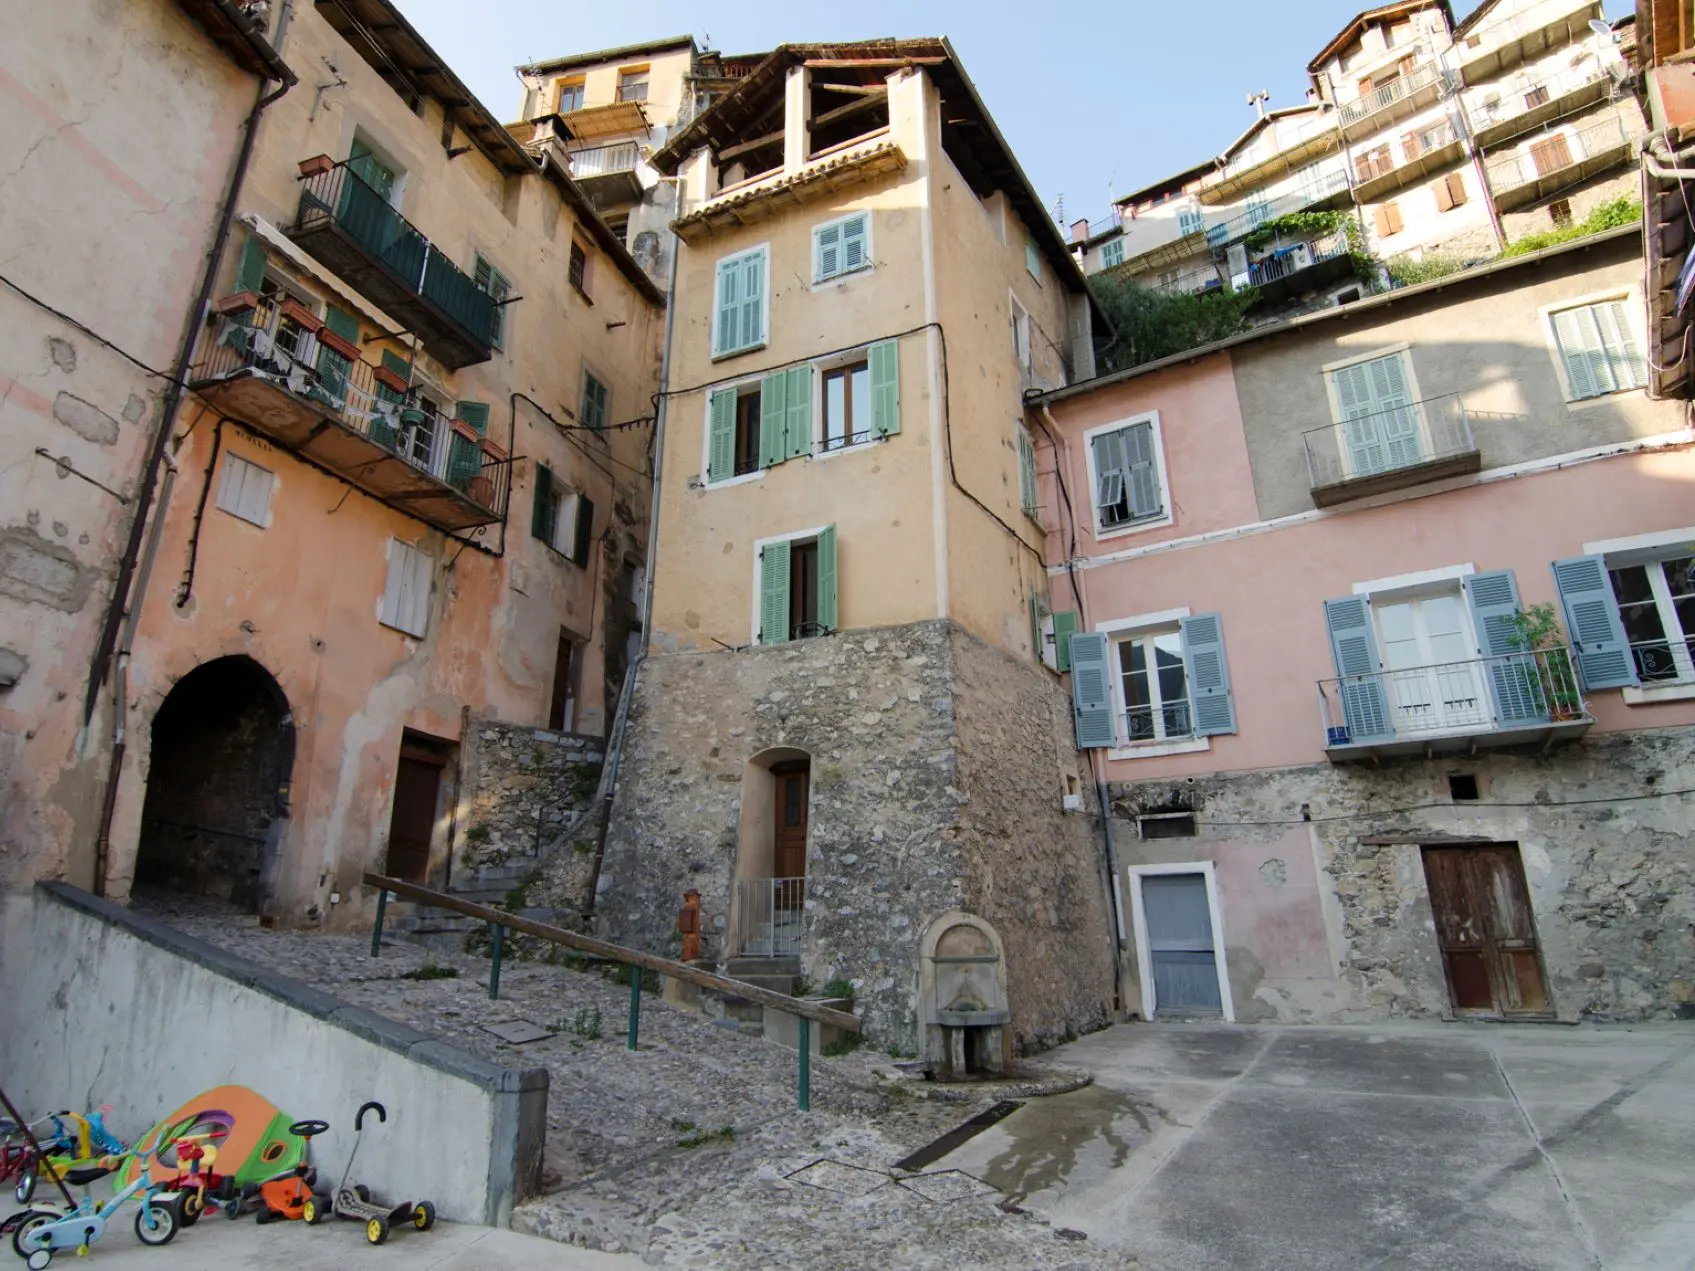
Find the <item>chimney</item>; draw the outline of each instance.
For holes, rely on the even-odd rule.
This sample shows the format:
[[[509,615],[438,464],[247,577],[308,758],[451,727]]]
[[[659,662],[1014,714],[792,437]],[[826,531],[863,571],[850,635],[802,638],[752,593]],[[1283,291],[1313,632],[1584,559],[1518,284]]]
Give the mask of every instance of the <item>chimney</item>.
[[[1074,244],[1086,242],[1088,235],[1089,221],[1085,218],[1073,222],[1070,228],[1071,240]]]

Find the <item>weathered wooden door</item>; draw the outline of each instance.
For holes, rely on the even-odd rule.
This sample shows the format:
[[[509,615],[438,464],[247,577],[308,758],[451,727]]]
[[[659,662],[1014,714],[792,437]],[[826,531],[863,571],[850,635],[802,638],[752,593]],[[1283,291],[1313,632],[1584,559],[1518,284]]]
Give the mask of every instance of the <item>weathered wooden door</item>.
[[[1547,1013],[1549,1006],[1522,863],[1515,843],[1459,847],[1425,847],[1422,854],[1452,1005],[1456,1012],[1502,1015]]]
[[[1214,1015],[1222,1012],[1214,937],[1204,874],[1146,875],[1141,884],[1154,992],[1154,1015]]]
[[[398,764],[389,838],[386,869],[389,876],[421,883],[426,881],[441,780],[441,764],[403,752]]]
[[[773,876],[782,879],[802,879],[806,871],[809,766],[805,761],[777,764],[773,770],[775,784]],[[794,890],[799,901],[798,886],[784,891]]]

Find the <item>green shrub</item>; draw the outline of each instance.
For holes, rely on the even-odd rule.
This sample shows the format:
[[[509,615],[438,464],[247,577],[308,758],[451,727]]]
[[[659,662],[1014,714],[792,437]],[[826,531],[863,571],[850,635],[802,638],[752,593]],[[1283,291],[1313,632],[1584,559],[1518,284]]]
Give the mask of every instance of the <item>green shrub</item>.
[[[1642,206],[1639,199],[1629,196],[1621,197],[1596,206],[1585,220],[1563,228],[1526,235],[1509,244],[1501,254],[1504,259],[1542,250],[1607,230],[1640,222],[1642,214]]]
[[[1416,262],[1409,257],[1400,257],[1387,262],[1386,267],[1393,285],[1397,287],[1411,286],[1436,280],[1458,272],[1467,267],[1469,262],[1459,257],[1440,255],[1428,255]]]

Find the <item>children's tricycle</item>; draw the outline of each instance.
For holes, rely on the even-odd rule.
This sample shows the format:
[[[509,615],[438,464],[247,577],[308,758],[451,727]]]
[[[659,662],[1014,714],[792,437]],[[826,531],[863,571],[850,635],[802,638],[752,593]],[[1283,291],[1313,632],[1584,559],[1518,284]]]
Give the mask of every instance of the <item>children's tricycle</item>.
[[[180,1212],[183,1227],[192,1226],[208,1208],[221,1209],[232,1219],[239,1215],[239,1204],[232,1177],[214,1172],[219,1150],[210,1140],[215,1137],[212,1133],[180,1136],[176,1141],[174,1153],[178,1174],[169,1186],[181,1195]]]
[[[386,1123],[386,1110],[380,1102],[370,1101],[360,1106],[355,1119],[356,1139],[334,1199],[333,1212],[336,1217],[365,1224],[367,1240],[374,1245],[383,1244],[393,1226],[410,1223],[419,1231],[428,1231],[435,1223],[435,1208],[430,1201],[404,1202],[394,1205],[386,1205],[376,1201],[364,1185],[356,1184],[350,1187],[348,1183],[362,1133],[362,1123],[365,1113],[374,1111],[381,1122]],[[315,1202],[308,1202],[307,1222],[321,1222],[324,1216],[316,1210]]]

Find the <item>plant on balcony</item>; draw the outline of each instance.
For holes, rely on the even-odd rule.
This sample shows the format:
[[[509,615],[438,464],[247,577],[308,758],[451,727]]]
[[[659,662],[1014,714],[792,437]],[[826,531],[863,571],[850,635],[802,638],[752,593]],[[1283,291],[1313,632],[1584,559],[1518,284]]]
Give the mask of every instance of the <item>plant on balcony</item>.
[[[1098,275],[1087,280],[1097,300],[1109,318],[1116,333],[1114,341],[1096,357],[1098,372],[1106,374],[1169,356],[1246,331],[1250,326],[1247,316],[1258,296],[1253,287],[1239,291],[1217,290],[1198,295],[1163,293],[1134,281]]]
[[[1570,657],[1556,656],[1568,647],[1565,635],[1554,605],[1540,602],[1515,614],[1515,630],[1511,640],[1515,647],[1535,656],[1529,663],[1518,668],[1518,673],[1525,677],[1527,688],[1547,704],[1552,718],[1556,720],[1570,720],[1582,717],[1583,705]]]
[[[1364,236],[1359,222],[1352,213],[1334,209],[1323,209],[1316,211],[1299,211],[1285,214],[1265,222],[1246,237],[1243,244],[1250,250],[1257,250],[1281,237],[1287,241],[1310,241],[1332,235],[1339,237],[1346,247],[1355,277],[1365,285],[1376,287],[1379,276],[1379,260],[1366,249]]]
[[[1596,206],[1585,220],[1562,228],[1524,236],[1510,243],[1501,254],[1502,258],[1514,257],[1541,250],[1607,230],[1640,222],[1642,215],[1641,200],[1627,195]]]

